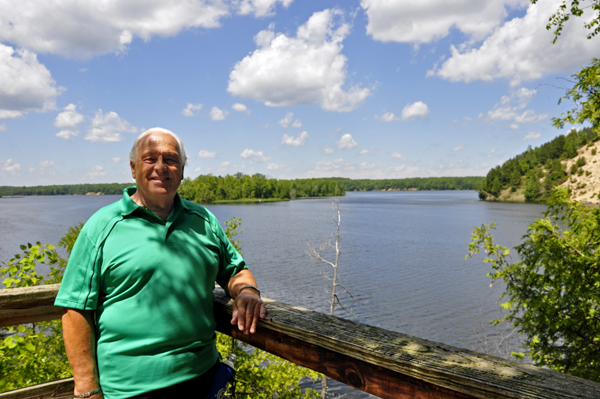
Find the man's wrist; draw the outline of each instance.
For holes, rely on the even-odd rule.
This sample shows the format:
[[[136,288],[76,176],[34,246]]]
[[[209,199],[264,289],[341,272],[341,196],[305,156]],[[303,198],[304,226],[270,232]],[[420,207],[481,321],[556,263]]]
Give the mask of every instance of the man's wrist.
[[[99,393],[103,392],[102,391],[101,387],[99,387],[94,390],[78,395],[74,395],[74,398],[87,398]]]
[[[248,285],[245,285],[238,290],[238,296],[241,294],[243,290],[247,289],[251,289],[255,291],[258,295],[260,298],[261,293],[259,289],[255,286],[250,284],[246,284]]]

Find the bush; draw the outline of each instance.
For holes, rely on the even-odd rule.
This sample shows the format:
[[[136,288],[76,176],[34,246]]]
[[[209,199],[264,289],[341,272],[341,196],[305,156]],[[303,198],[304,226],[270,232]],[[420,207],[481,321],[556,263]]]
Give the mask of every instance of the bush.
[[[524,346],[529,356],[537,365],[550,367],[558,371],[600,382],[600,362],[598,356],[600,343],[600,209],[584,207],[581,203],[570,202],[568,190],[558,187],[552,193],[548,203],[549,207],[543,218],[531,224],[522,244],[515,248],[520,260],[513,264],[508,248],[495,244],[491,231],[496,224],[483,225],[473,231],[468,257],[478,253],[482,247],[487,254],[483,263],[491,263],[493,272],[489,274],[493,281],[502,280],[506,285],[506,291],[501,295],[509,299],[501,306],[509,312],[504,319],[512,323],[525,337]],[[517,357],[523,357],[523,353],[512,353]]]

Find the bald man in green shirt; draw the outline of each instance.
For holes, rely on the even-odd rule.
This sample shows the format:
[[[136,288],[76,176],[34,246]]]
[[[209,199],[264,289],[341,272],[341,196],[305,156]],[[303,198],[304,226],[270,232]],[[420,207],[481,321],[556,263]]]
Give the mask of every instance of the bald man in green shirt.
[[[258,319],[266,317],[266,310],[255,281],[242,258],[228,240],[215,217],[203,207],[180,198],[177,193],[186,159],[181,139],[167,129],[153,128],[143,133],[136,139],[130,155],[130,167],[137,186],[126,188],[121,200],[100,210],[90,218],[83,228],[72,252],[55,305],[65,308],[63,319],[64,341],[75,382],[75,397],[118,399],[132,398],[145,399],[177,398],[181,396],[202,398],[210,385],[219,356],[215,344],[215,322],[213,314],[213,288],[216,280],[235,300],[232,323],[245,333],[255,333]]]

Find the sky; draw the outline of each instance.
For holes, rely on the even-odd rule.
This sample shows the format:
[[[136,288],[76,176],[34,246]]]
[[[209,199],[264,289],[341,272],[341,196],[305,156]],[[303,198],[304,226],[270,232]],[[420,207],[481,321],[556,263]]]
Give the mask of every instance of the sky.
[[[586,39],[585,18],[571,19],[554,45],[553,34],[545,29],[549,16],[560,6],[562,0],[541,0],[534,6],[527,0],[259,0],[0,0],[0,185],[20,186],[62,184],[132,182],[128,153],[137,135],[151,127],[169,128],[183,139],[188,160],[183,173],[192,179],[201,174],[259,173],[278,179],[337,177],[380,179],[389,178],[484,175],[494,166],[566,132],[552,127],[552,120],[573,106],[567,102],[558,103],[571,76],[600,54],[600,42]]]

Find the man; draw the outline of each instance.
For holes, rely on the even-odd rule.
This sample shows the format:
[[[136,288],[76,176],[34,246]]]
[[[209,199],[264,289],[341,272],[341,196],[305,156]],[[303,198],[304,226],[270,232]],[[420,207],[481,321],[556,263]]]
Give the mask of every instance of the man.
[[[229,242],[215,217],[203,207],[181,199],[176,193],[182,179],[186,158],[183,145],[176,135],[166,129],[154,128],[141,134],[136,140],[130,154],[130,167],[137,186],[125,189],[123,199],[98,211],[85,224],[73,249],[55,305],[64,307],[63,324],[65,348],[73,371],[76,397],[103,398],[112,399],[189,397],[189,391],[201,399],[210,384],[218,359],[215,343],[215,321],[213,315],[213,288],[216,280],[235,300],[232,323],[245,333],[255,333],[258,319],[265,317],[266,311],[253,277],[239,254]]]

